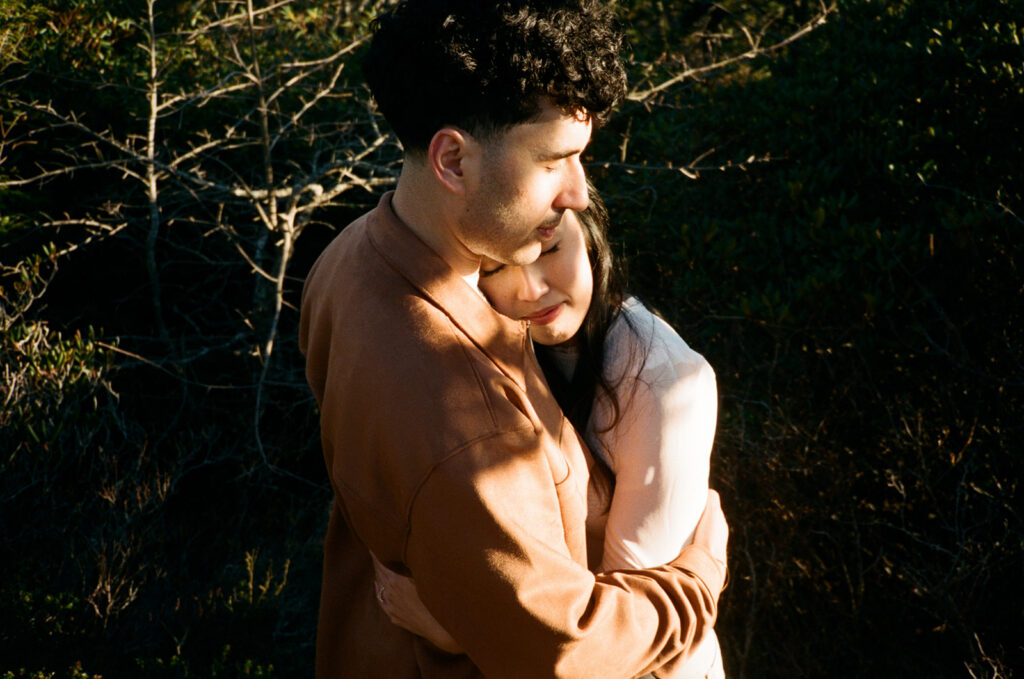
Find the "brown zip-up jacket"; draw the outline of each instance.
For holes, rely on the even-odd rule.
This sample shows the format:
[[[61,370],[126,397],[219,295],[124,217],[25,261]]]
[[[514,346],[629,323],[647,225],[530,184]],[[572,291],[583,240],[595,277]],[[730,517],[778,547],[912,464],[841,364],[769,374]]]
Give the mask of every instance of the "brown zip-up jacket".
[[[672,564],[654,569],[593,574],[587,569],[588,453],[551,395],[533,355],[526,324],[503,317],[397,218],[386,194],[376,208],[350,225],[326,248],[310,272],[303,293],[299,344],[307,360],[307,378],[321,409],[322,446],[335,497],[326,539],[316,657],[318,679],[375,678],[391,679],[477,677],[528,679],[547,677],[628,678],[680,662],[713,623],[724,573],[704,549],[690,546]],[[394,570],[414,576],[424,603],[467,652],[450,656],[390,623],[375,601],[370,550]]]

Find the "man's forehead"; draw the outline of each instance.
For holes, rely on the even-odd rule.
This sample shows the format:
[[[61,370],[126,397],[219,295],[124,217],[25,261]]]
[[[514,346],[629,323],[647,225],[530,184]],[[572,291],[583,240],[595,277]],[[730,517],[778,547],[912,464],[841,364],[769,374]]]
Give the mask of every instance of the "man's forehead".
[[[591,134],[591,125],[589,119],[566,115],[558,115],[524,123],[510,135],[509,141],[518,141],[536,157],[540,159],[558,159],[581,153],[589,142]]]

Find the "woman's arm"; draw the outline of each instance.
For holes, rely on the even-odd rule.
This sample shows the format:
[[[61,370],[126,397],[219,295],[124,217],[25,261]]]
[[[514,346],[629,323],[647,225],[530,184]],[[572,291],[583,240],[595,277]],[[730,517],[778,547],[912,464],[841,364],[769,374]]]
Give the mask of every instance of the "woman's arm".
[[[714,371],[705,359],[691,349],[662,321],[654,318],[658,333],[639,373],[620,380],[616,390],[621,411],[618,423],[609,431],[597,435],[611,462],[615,476],[615,486],[605,535],[602,570],[650,567],[671,561],[693,538],[693,532],[704,509],[708,490],[709,463],[717,419],[717,389]],[[595,412],[597,431],[609,417],[607,403],[597,405]],[[633,356],[629,362],[635,367],[641,361]]]
[[[375,584],[377,600],[392,623],[426,639],[440,649],[453,654],[462,653],[463,649],[429,612],[421,600],[413,579],[398,574],[385,567],[374,556],[373,560],[376,576]]]
[[[705,359],[688,347],[670,326],[641,309],[629,333],[619,333],[617,348],[607,366],[625,377],[615,387],[622,415],[614,428],[597,436],[615,472],[615,484],[605,532],[601,570],[650,567],[671,560],[680,549],[691,543],[708,546],[708,522],[700,518],[706,503],[717,502],[717,494],[708,488],[709,463],[717,420],[717,388],[714,372]],[[724,679],[718,644],[712,630],[704,642],[660,669],[655,675],[672,679],[714,678]],[[607,403],[595,403],[596,429],[610,421],[611,413]],[[715,559],[724,559],[724,548]],[[615,372],[608,374],[614,384]]]

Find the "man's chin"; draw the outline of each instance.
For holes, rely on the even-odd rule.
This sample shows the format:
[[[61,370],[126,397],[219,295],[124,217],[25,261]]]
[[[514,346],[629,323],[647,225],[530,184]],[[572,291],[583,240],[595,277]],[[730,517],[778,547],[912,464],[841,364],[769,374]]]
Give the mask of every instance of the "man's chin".
[[[508,264],[512,266],[523,266],[531,264],[538,259],[542,250],[542,246],[540,242],[534,242],[526,246],[513,253],[509,260]]]

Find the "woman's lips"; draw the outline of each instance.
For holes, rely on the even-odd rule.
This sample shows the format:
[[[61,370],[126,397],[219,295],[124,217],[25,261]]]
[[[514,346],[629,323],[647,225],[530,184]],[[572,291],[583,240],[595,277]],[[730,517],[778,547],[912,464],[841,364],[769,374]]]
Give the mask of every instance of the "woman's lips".
[[[526,320],[535,325],[545,325],[550,323],[556,319],[564,307],[564,303],[558,303],[558,304],[548,307],[530,315],[524,316],[522,320]]]

